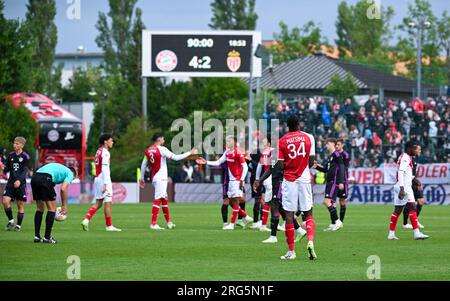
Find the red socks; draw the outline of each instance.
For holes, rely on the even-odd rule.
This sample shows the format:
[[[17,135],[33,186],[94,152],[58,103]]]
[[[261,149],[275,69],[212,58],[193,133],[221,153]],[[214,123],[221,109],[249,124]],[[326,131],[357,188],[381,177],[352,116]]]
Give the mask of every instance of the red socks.
[[[93,216],[96,213],[97,209],[96,207],[91,207],[88,212],[86,216],[84,217],[88,220],[90,220]]]
[[[262,210],[262,225],[266,225],[268,220],[269,210],[270,212],[270,207],[268,205],[264,204]]]
[[[109,217],[105,217],[106,222],[106,226],[112,226],[112,218],[110,215]]]
[[[233,224],[235,224],[237,217],[239,213],[242,209],[238,206],[240,205],[236,205],[232,207],[233,209],[232,213],[231,222]]]
[[[306,219],[306,229],[309,242],[310,241],[314,241],[315,227],[315,222],[312,216],[307,216]]]
[[[162,207],[165,218],[167,223],[169,223],[171,220],[169,212],[168,204],[168,200],[164,199],[166,200],[162,200]]]
[[[398,219],[399,216],[394,212],[393,212],[391,216],[390,225],[389,229],[391,230],[389,231],[395,231],[396,226]],[[417,220],[417,215],[416,217],[416,222]]]
[[[286,240],[290,251],[294,251],[294,233],[295,235],[294,229],[294,225],[292,224],[286,224],[285,226],[285,230]]]
[[[157,220],[160,207],[161,203],[161,200],[156,200],[153,202],[152,213],[152,219],[151,224],[154,225],[155,225]]]
[[[418,221],[417,212],[415,211],[410,211],[409,213],[409,217],[411,221],[411,224],[414,230],[418,228]]]
[[[243,218],[245,218],[247,215],[245,211],[239,206],[238,205],[239,209],[239,215]]]

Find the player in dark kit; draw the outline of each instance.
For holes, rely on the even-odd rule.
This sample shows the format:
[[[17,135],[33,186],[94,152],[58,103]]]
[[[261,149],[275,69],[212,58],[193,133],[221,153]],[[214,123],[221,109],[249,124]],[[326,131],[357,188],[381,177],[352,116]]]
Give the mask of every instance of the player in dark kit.
[[[415,200],[416,200],[416,205],[417,217],[419,217],[423,206],[425,202],[424,199],[423,186],[419,179],[416,178],[417,166],[416,157],[421,155],[421,145],[415,145],[416,149],[417,155],[412,158],[413,166],[413,174],[414,178],[412,182],[412,188]],[[408,223],[409,213],[410,211],[408,207],[405,207],[403,213],[403,228],[408,229],[413,229],[412,225]],[[424,228],[424,226],[418,221],[419,228]]]
[[[227,165],[226,161],[219,166],[222,168],[222,177],[223,181],[222,184],[222,188],[223,202],[221,208],[221,213],[223,221],[223,227],[227,226],[228,222],[228,209],[230,200],[229,199],[227,194],[228,188],[228,182],[229,182]]]
[[[253,223],[250,229],[258,229],[260,225],[259,220],[260,214],[262,207],[263,202],[262,197],[263,189],[262,185],[256,190],[251,189],[251,195],[254,199],[253,214]],[[257,149],[256,152],[251,153],[246,157],[246,161],[248,166],[248,171],[250,174],[250,186],[252,187],[256,179],[256,175],[258,163],[261,157],[261,153],[259,149]]]
[[[350,154],[346,151],[344,150],[344,146],[345,144],[343,139],[339,138],[338,140],[337,138],[336,148],[341,155],[344,165],[345,169],[344,176],[344,190],[339,190],[337,196],[339,198],[340,208],[340,213],[339,218],[341,222],[344,222],[344,220],[346,212],[346,201],[348,197],[348,182],[349,172],[348,172],[350,164]]]
[[[24,215],[24,202],[26,202],[26,177],[28,173],[28,169],[30,157],[27,153],[23,151],[26,141],[26,139],[22,137],[16,137],[13,144],[14,152],[9,154],[5,162],[4,172],[9,172],[9,178],[3,193],[3,204],[6,215],[8,219],[8,223],[5,228],[6,231],[17,230],[15,231],[20,231]],[[18,208],[17,219],[17,225],[15,222],[10,202],[15,200]],[[2,173],[0,169],[0,174]]]
[[[270,159],[271,163],[260,178],[254,182],[253,187],[254,190],[257,190],[261,184],[267,179],[271,176],[272,186],[272,199],[265,201],[270,204],[271,220],[271,232],[270,237],[262,242],[265,243],[277,243],[277,231],[282,229],[278,229],[279,223],[279,217],[281,216],[284,221],[286,220],[286,216],[282,206],[282,189],[281,184],[283,180],[283,170],[274,167],[277,162],[276,150],[274,149],[272,152]],[[299,237],[303,237],[307,232],[296,225],[295,224],[295,228]]]
[[[342,222],[339,219],[335,205],[337,195],[339,190],[344,190],[345,175],[345,168],[343,160],[341,154],[336,150],[336,146],[337,140],[333,138],[328,138],[326,144],[327,149],[330,155],[324,167],[316,162],[313,167],[322,172],[326,173],[326,180],[325,197],[324,204],[329,211],[330,215],[331,223],[325,231],[335,231],[339,229],[343,226]]]

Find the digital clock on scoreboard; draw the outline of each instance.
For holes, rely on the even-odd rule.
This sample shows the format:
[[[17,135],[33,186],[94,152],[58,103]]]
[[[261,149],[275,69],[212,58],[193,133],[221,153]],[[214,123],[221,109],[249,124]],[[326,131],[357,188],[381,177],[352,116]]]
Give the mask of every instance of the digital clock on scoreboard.
[[[261,77],[261,59],[251,55],[261,42],[261,33],[252,31],[194,31],[190,32],[184,31],[153,31],[143,30],[142,67],[142,76],[147,77],[181,76],[186,77],[248,77],[250,73],[250,59],[253,58],[253,76]]]

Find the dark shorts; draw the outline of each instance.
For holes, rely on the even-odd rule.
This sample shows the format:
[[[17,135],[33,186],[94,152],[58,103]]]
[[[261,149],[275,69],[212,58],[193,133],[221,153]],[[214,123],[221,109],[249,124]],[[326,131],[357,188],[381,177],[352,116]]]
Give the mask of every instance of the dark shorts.
[[[340,198],[346,199],[348,196],[348,183],[346,183],[348,182],[344,183],[344,190],[342,190],[342,191],[338,189],[337,197]]]
[[[35,173],[31,179],[31,183],[33,198],[36,201],[52,201],[56,200],[56,195],[54,187],[55,185],[52,180],[51,175],[44,173]]]
[[[423,190],[421,191],[420,192],[417,185],[413,183],[412,187],[415,200],[418,201],[416,200],[424,198]]]
[[[327,182],[326,183],[325,194],[325,198],[328,199],[332,199],[330,200],[335,201],[339,190],[338,185],[333,181],[329,181]]]
[[[272,183],[272,197],[271,201],[278,202],[281,204],[282,200],[282,191],[281,182],[277,183]]]
[[[12,201],[18,200],[26,202],[26,185],[24,184],[20,185],[18,188],[14,188],[13,184],[9,184],[9,182],[5,187],[4,191],[3,192],[3,196],[5,196],[10,197]]]

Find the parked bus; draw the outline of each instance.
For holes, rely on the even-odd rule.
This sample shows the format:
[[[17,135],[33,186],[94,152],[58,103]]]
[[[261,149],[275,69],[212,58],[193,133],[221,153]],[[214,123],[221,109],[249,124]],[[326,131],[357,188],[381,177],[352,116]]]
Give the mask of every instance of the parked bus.
[[[22,105],[27,108],[38,125],[38,131],[35,138],[36,156],[36,169],[46,163],[55,162],[76,168],[81,176],[81,180],[84,181],[84,167],[86,156],[86,134],[84,121],[64,109],[47,97],[41,94],[35,93],[22,93],[9,94],[4,100],[10,100],[15,107]]]

